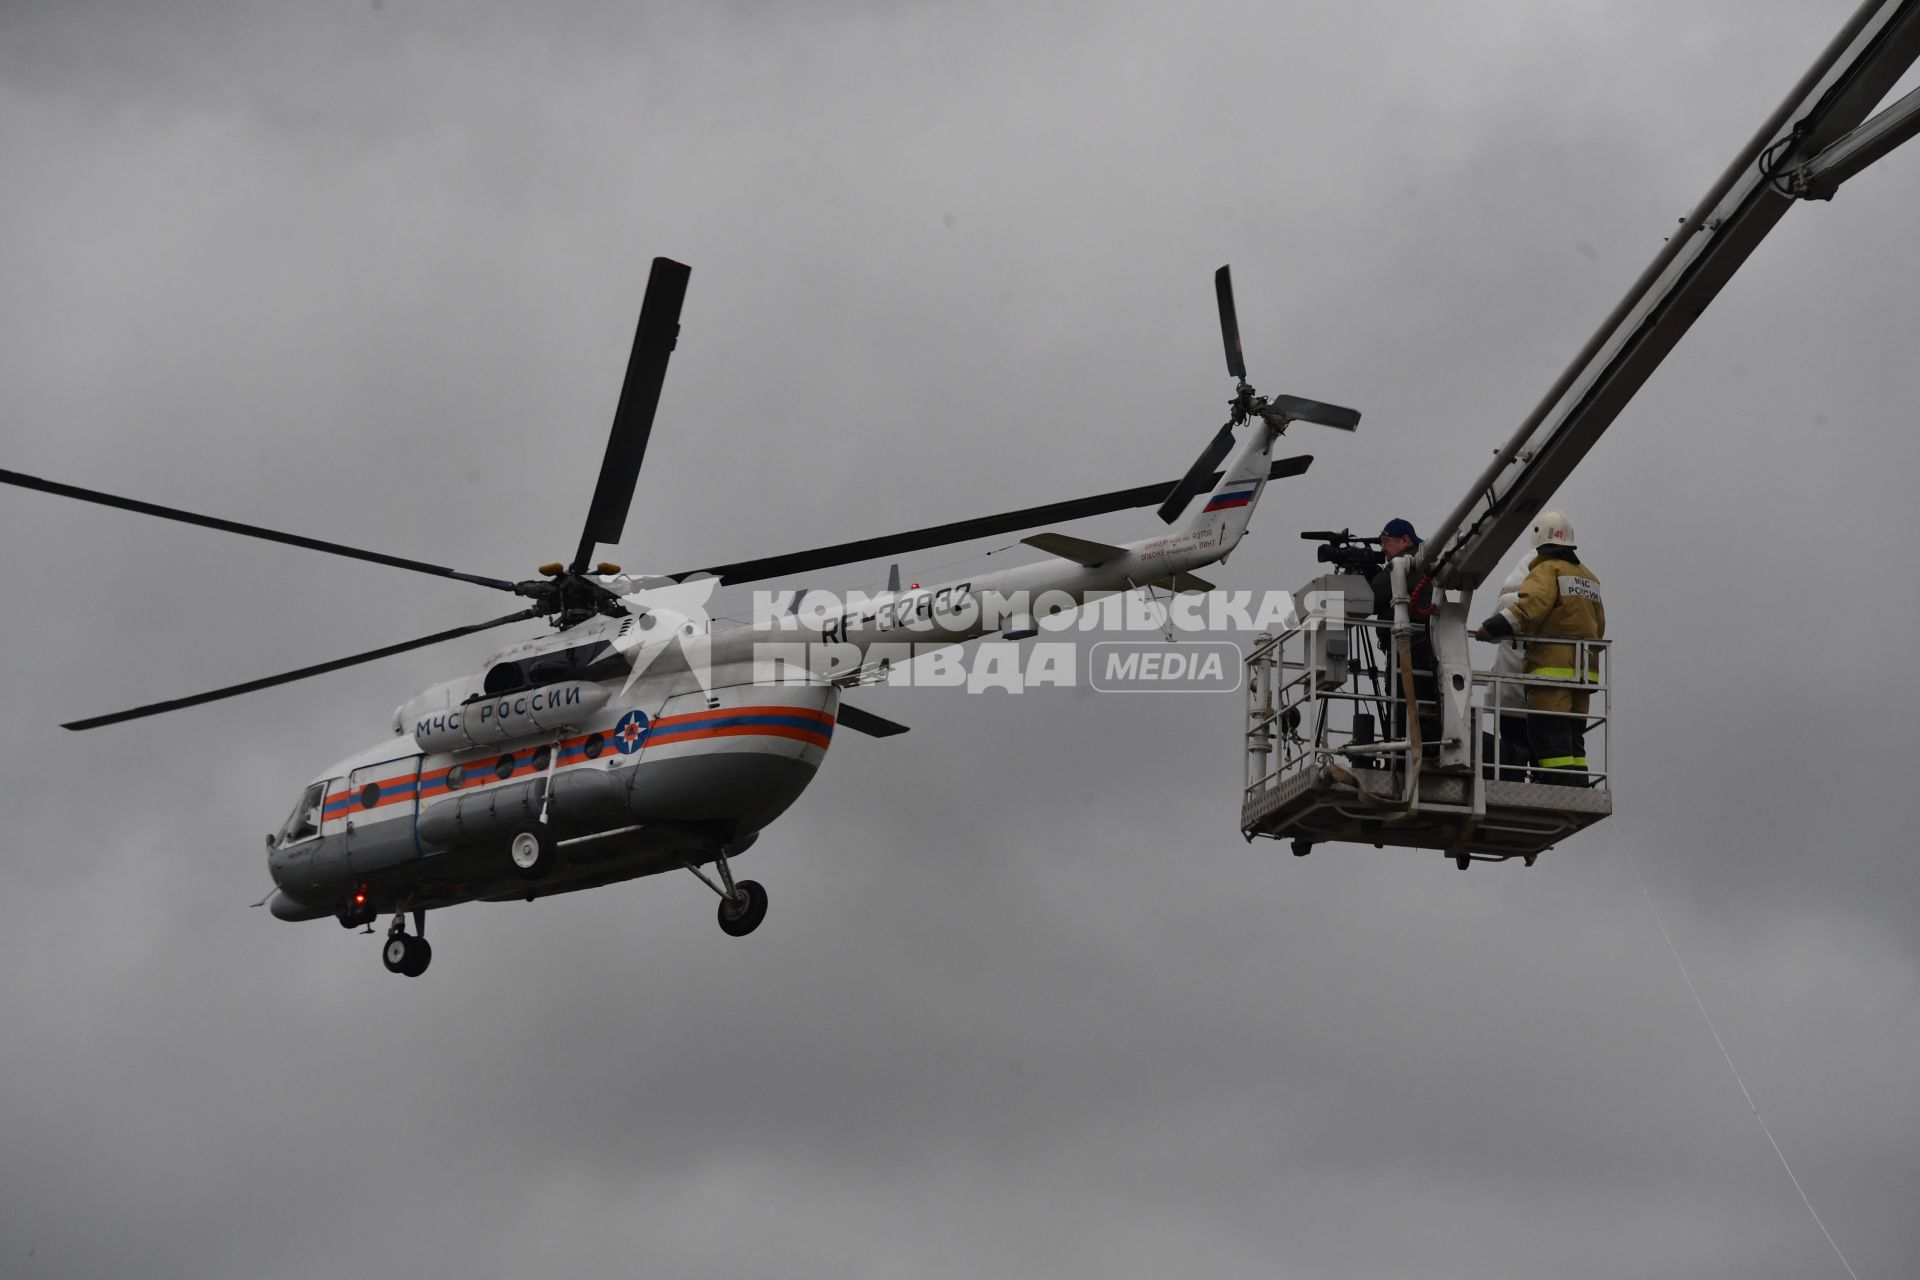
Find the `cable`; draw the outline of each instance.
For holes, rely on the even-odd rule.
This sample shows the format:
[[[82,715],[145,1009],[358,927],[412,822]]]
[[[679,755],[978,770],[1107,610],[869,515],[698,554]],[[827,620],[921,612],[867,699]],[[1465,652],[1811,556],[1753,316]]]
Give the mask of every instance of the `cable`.
[[[1707,1026],[1722,1054],[1753,1115],[1767,1138],[1812,1217],[1852,1280],[1859,1280],[1808,1198],[1735,1067],[1730,1054],[1707,1012],[1704,1003],[1683,962],[1676,946],[1650,895],[1633,859],[1626,840],[1618,835],[1616,826],[1616,842],[1626,860],[1646,903]]]
[[[1762,178],[1779,194],[1791,199],[1799,199],[1798,193],[1777,174],[1782,160],[1798,146],[1805,133],[1805,119],[1794,125],[1792,129],[1768,147],[1759,158],[1758,169]]]
[[[1432,581],[1431,575],[1424,575],[1409,594],[1409,611],[1411,616],[1423,621],[1429,619],[1438,611],[1439,605],[1433,601],[1430,588]],[[1428,591],[1427,604],[1423,606],[1416,604],[1423,589]]]

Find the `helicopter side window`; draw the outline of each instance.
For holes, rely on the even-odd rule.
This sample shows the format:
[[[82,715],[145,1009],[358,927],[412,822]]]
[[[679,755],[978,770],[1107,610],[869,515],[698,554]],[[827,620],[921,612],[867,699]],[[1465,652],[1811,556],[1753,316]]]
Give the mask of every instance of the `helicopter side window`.
[[[625,670],[624,661],[611,668],[603,661],[597,676],[593,671],[597,660],[613,652],[604,640],[537,656],[527,667],[513,661],[502,662],[489,669],[484,678],[482,693],[474,695],[469,701],[580,679],[602,678]]]
[[[498,664],[489,669],[483,681],[483,693],[489,697],[512,691],[525,685],[525,674],[519,664],[510,661]]]
[[[608,641],[597,640],[548,655],[535,670],[532,683],[538,685],[568,680],[601,680],[627,671],[629,665],[625,657]]]
[[[281,845],[310,838],[318,834],[321,821],[326,787],[325,782],[317,782],[308,787],[290,815],[283,829],[280,840]]]

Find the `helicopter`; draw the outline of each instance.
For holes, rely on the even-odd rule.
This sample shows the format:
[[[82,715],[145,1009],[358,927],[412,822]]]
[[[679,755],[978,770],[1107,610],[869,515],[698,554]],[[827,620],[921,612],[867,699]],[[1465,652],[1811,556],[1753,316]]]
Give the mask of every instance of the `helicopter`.
[[[1215,273],[1216,298],[1234,394],[1229,417],[1180,479],[810,550],[662,575],[630,575],[595,554],[622,536],[678,329],[691,268],[665,257],[654,259],[605,454],[575,556],[515,582],[0,470],[2,484],[467,583],[528,601],[507,615],[199,694],[65,723],[80,732],[250,693],[511,624],[543,620],[552,630],[494,653],[479,669],[432,685],[398,706],[387,737],[318,771],[265,844],[273,889],[258,903],[286,922],[328,919],[371,933],[379,915],[392,913],[381,957],[389,972],[418,977],[431,963],[426,912],[467,902],[534,900],[684,868],[718,894],[718,926],[731,937],[754,932],[767,913],[767,889],[733,874],[732,861],[799,798],[821,765],[837,728],[884,738],[907,728],[842,701],[842,690],[884,679],[890,662],[997,633],[1012,640],[1036,635],[1040,620],[1102,596],[1132,590],[1207,591],[1193,571],[1225,559],[1242,537],[1268,483],[1306,471],[1311,457],[1273,458],[1274,444],[1294,420],[1355,431],[1359,411],[1287,395],[1259,396],[1247,382],[1228,267]],[[718,628],[703,607],[716,589],[1149,505],[1171,527],[1204,495],[1199,511],[1162,535],[1114,546],[1051,531],[1022,539],[1049,559],[961,580],[887,591]]]

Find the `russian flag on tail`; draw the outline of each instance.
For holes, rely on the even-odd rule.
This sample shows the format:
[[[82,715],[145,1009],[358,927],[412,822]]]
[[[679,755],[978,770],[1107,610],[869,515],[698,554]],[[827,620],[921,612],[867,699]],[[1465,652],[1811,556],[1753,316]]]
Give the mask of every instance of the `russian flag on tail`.
[[[1241,488],[1235,488],[1224,490],[1213,497],[1204,509],[1206,513],[1246,506],[1252,501],[1259,485],[1254,484]]]

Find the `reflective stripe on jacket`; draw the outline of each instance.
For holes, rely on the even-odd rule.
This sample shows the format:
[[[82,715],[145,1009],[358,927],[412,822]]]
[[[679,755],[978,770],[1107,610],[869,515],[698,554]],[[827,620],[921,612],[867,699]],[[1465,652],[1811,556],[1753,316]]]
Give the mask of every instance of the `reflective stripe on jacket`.
[[[1515,599],[1500,611],[1514,627],[1515,633],[1600,640],[1605,635],[1605,611],[1598,577],[1578,560],[1572,549],[1548,545],[1541,548]],[[1578,680],[1582,674],[1575,669],[1576,646],[1569,643],[1529,642],[1524,670],[1531,676]],[[1599,681],[1599,654],[1589,650],[1587,680]]]

